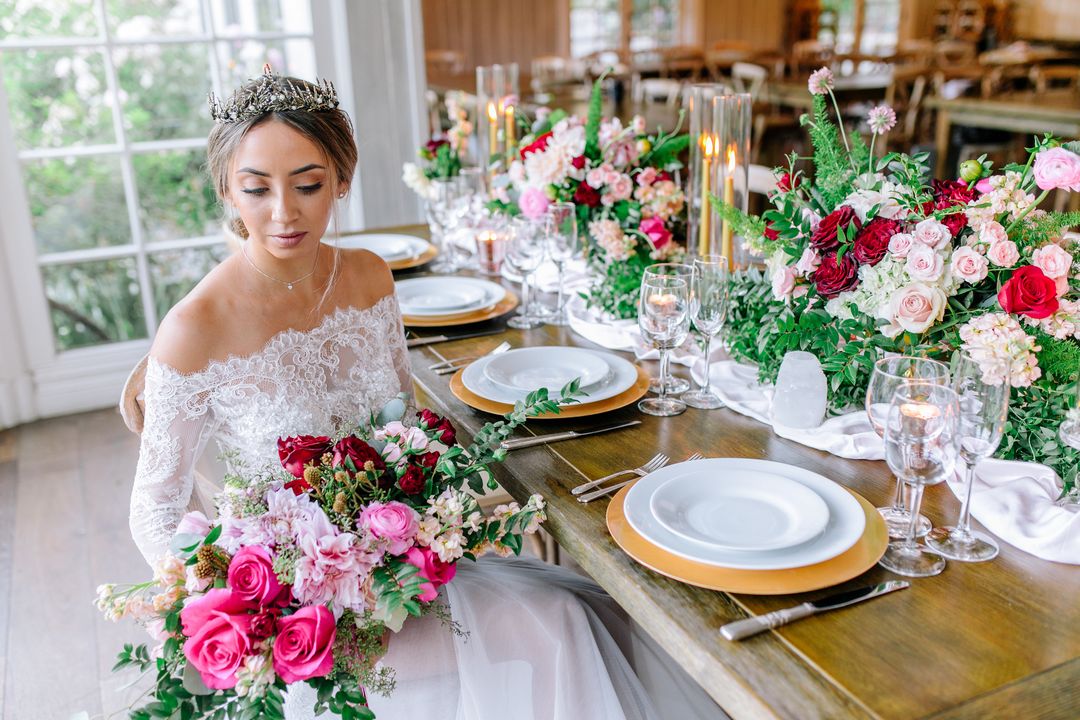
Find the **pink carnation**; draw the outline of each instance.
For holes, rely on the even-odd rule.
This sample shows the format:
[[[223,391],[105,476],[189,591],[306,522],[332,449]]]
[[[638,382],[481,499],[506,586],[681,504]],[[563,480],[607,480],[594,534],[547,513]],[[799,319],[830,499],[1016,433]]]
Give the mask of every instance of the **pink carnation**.
[[[546,212],[550,202],[545,192],[539,188],[533,187],[528,187],[522,191],[518,201],[519,206],[523,215],[528,218],[533,219],[537,219],[543,216]]]

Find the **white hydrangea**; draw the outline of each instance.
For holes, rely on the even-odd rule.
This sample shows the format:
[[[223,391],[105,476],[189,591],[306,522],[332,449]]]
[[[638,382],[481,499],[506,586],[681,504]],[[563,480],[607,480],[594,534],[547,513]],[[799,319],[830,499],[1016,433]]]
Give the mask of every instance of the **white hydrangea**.
[[[432,191],[431,182],[420,167],[414,163],[404,163],[402,171],[402,179],[406,185],[422,198],[426,200],[432,199]]]
[[[889,219],[901,219],[907,216],[908,211],[899,204],[897,197],[898,186],[890,182],[882,180],[876,182],[870,188],[857,190],[849,195],[841,204],[849,206],[854,210],[861,223],[865,223],[869,212],[873,207],[878,206],[878,211],[876,216]]]
[[[903,261],[887,256],[874,266],[864,265],[859,268],[859,285],[855,290],[843,293],[827,302],[825,310],[838,319],[849,319],[853,316],[847,306],[853,302],[860,312],[884,320],[890,320],[889,305],[892,295],[911,280],[905,270]]]

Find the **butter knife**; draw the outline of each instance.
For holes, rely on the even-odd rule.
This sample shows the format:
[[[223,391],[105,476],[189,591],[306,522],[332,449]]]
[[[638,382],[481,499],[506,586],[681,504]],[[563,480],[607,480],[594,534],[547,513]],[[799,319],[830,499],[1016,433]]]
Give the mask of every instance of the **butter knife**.
[[[438,335],[421,337],[417,337],[406,339],[406,345],[410,348],[450,341],[480,337],[498,334],[506,331],[502,328],[488,330],[456,335]]]
[[[729,623],[721,627],[721,634],[728,640],[740,640],[814,614],[847,606],[883,595],[898,590],[908,588],[910,583],[906,581],[888,581],[872,586],[868,586],[853,590],[835,594],[820,600],[808,602],[793,607],[775,611],[766,614]]]
[[[634,426],[641,424],[639,419],[605,426],[582,431],[569,431],[558,433],[554,433],[527,438],[505,440],[500,443],[500,447],[507,450],[514,450],[554,442],[572,439]]]

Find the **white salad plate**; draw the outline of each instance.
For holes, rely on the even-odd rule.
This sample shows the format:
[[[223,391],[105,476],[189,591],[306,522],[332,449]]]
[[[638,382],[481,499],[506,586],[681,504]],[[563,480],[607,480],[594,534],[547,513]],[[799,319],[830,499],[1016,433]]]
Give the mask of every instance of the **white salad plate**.
[[[585,391],[587,395],[580,398],[581,403],[590,403],[616,396],[632,387],[638,378],[637,368],[629,361],[612,353],[590,350],[581,350],[602,360],[608,366],[603,379]],[[500,403],[511,404],[524,399],[528,393],[538,388],[515,389],[492,382],[486,374],[487,365],[502,355],[494,355],[480,358],[466,367],[461,378],[463,384],[471,392],[487,400]],[[533,349],[559,350],[564,348],[547,347]],[[557,392],[566,382],[552,389]],[[566,379],[572,380],[576,375]],[[509,351],[505,355],[516,351]]]
[[[628,492],[624,506],[626,518],[632,527],[648,541],[669,552],[688,559],[720,567],[751,570],[773,570],[807,566],[831,559],[853,546],[863,534],[866,521],[863,510],[856,498],[840,485],[816,473],[794,466],[765,460],[734,458],[713,458],[669,465],[639,480]],[[756,473],[795,481],[817,494],[828,508],[828,520],[824,528],[814,537],[800,544],[771,550],[726,549],[689,539],[671,531],[654,515],[652,500],[655,493],[669,481],[687,476],[706,478],[719,483],[723,477],[737,473]]]
[[[652,513],[664,527],[681,537],[713,547],[731,550],[762,551],[791,547],[808,541],[825,529],[829,518],[828,506],[813,490],[791,479],[757,471],[736,471],[714,475],[692,473],[673,478],[657,488],[650,501]]]
[[[401,280],[396,283],[398,299],[402,314],[417,317],[433,317],[443,315],[467,313],[490,306],[498,302],[505,294],[505,290],[493,282],[472,278],[448,276],[431,276]]]
[[[365,234],[347,235],[328,242],[341,248],[369,250],[387,261],[401,260],[422,254],[428,248],[428,243],[420,238],[409,235],[382,233]]]
[[[580,378],[580,387],[586,389],[596,385],[610,374],[610,367],[604,358],[588,350],[570,347],[531,347],[512,350],[494,357],[485,365],[484,374],[491,381],[512,391],[530,391],[540,387],[546,387],[550,394],[556,392],[575,378]]]

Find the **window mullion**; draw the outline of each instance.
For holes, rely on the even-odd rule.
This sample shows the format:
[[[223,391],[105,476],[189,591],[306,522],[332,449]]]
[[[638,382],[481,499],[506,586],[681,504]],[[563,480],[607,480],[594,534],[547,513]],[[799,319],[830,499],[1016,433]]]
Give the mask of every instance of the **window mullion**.
[[[200,4],[205,32],[210,36],[210,64],[212,88],[215,95],[219,98],[223,97],[222,76],[218,51],[219,34],[210,4],[210,0],[200,0]]]

